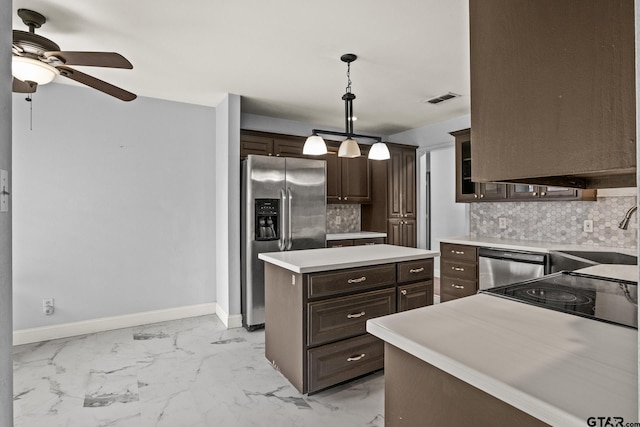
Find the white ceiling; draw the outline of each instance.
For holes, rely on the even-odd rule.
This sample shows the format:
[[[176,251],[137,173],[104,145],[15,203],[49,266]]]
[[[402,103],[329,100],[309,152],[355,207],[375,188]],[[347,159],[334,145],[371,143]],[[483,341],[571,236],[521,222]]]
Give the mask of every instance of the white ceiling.
[[[13,29],[27,30],[16,14],[18,8],[32,9],[46,16],[48,22],[35,32],[54,41],[64,50],[113,51],[121,53],[134,64],[133,70],[82,67],[78,69],[142,96],[210,106],[217,105],[226,92],[242,95],[242,112],[301,121],[327,127],[344,128],[344,104],[341,98],[346,86],[346,64],[339,60],[343,53],[355,53],[359,59],[351,65],[352,92],[358,96],[354,102],[355,131],[387,135],[470,113],[469,86],[468,0],[208,0],[179,1],[171,0],[13,0]],[[464,96],[436,105],[422,101],[452,91]],[[59,76],[57,82],[77,84]]]

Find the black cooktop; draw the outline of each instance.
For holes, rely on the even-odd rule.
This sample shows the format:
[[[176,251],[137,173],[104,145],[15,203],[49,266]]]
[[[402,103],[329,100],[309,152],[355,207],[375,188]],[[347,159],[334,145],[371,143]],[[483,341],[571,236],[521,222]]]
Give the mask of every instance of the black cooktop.
[[[480,291],[481,292],[537,306],[636,329],[638,328],[638,291],[636,282],[605,278],[572,272],[563,271],[527,281],[492,288]]]

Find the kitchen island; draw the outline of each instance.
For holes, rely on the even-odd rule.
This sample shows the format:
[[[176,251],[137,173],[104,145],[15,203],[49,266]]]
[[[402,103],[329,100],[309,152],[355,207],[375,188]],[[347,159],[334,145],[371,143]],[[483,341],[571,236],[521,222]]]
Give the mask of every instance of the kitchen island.
[[[258,254],[259,259],[265,261],[265,356],[301,393],[312,393],[382,368],[384,361],[384,346],[382,341],[366,333],[366,320],[393,313],[433,304],[433,259],[440,252],[390,245],[381,245],[343,247],[267,253]]]
[[[385,341],[385,426],[421,425],[562,426],[599,425],[597,417],[611,417],[608,425],[618,425],[620,418],[627,422],[638,422],[638,399],[637,330],[542,308],[485,294],[479,294],[435,306],[370,320],[367,324],[367,331]],[[601,275],[593,269],[587,273]]]

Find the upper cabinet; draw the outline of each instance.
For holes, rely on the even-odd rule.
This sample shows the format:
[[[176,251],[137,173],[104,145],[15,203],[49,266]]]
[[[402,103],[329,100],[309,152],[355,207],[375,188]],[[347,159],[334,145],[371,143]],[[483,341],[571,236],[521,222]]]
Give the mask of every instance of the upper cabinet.
[[[476,158],[472,156],[471,146],[475,144],[475,139],[472,144],[470,129],[464,129],[450,133],[455,137],[456,163],[456,202],[484,202],[565,200],[596,201],[596,190],[584,190],[568,187],[546,186],[540,186],[528,184],[483,183],[473,182],[471,172],[476,166]]]
[[[321,156],[306,156],[301,153],[306,137],[293,136],[242,130],[240,140],[240,155],[241,159],[250,154],[257,155],[288,157],[301,157],[326,161],[326,194],[328,203],[341,203],[345,204],[354,203],[370,203],[371,196],[370,162],[367,158],[369,147],[360,145],[362,156],[355,158],[341,158],[337,155],[339,146],[339,142],[327,141],[328,154]]]
[[[477,182],[514,182],[542,186],[586,188],[627,187],[636,185],[635,38],[633,0],[538,0],[529,2],[508,0],[470,0],[471,130],[473,166],[470,177]]]

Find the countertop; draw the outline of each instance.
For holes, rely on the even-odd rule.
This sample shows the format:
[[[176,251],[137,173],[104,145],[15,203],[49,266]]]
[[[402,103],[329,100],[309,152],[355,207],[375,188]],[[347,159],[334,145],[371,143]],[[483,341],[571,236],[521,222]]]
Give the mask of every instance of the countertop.
[[[363,231],[358,232],[336,233],[326,234],[326,240],[333,240],[354,239],[377,238],[386,238],[387,234],[386,233]]]
[[[444,303],[368,320],[367,331],[383,340],[553,426],[586,426],[588,417],[617,416],[630,423],[638,420],[638,361],[637,356],[638,334],[636,330],[537,307],[485,294],[479,294]]]
[[[548,253],[549,251],[566,250],[601,251],[622,253],[632,255],[638,255],[638,250],[628,248],[616,247],[596,246],[547,242],[520,240],[502,239],[490,237],[478,236],[468,236],[462,236],[441,238],[440,242],[468,245],[489,247],[503,249],[508,249]]]
[[[338,248],[326,248],[278,252],[262,253],[258,255],[259,259],[297,273],[307,273],[390,263],[422,259],[440,256],[438,251],[427,250],[384,244],[373,245],[344,247]]]

